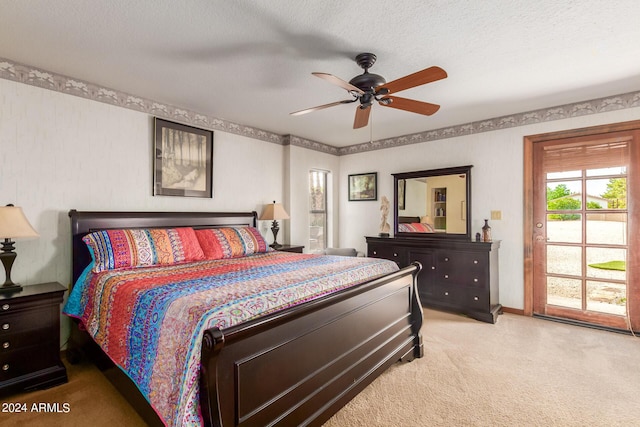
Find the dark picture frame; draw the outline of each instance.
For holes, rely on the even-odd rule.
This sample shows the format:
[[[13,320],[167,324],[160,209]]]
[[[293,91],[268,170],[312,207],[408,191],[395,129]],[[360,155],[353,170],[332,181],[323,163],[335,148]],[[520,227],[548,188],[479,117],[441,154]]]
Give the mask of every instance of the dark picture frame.
[[[348,176],[348,201],[373,201],[377,200],[377,172],[371,172],[373,173],[352,174]]]
[[[157,118],[154,118],[154,176],[153,195],[212,198],[213,131],[193,127]]]

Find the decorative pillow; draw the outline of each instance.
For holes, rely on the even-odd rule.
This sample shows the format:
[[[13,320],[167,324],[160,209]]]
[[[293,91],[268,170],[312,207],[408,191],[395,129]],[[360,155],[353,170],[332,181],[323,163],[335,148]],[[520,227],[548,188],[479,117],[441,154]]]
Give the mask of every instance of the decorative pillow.
[[[87,244],[94,260],[93,272],[97,272],[114,269],[158,265],[162,265],[201,260],[205,258],[193,229],[188,227],[182,228],[158,229],[116,229],[93,232],[83,237],[83,241]]]
[[[206,259],[224,259],[244,256],[256,253],[261,253],[268,252],[269,248],[264,238],[256,228],[252,227],[220,227],[222,228],[201,229],[195,230],[196,235]]]
[[[398,223],[398,231],[401,232],[425,233],[431,233],[435,232],[434,228],[430,225],[426,223]]]

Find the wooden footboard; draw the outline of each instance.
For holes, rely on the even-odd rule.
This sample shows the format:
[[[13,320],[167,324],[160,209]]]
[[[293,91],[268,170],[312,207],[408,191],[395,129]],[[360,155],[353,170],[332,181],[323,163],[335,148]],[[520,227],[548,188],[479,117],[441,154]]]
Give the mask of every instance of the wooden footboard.
[[[417,264],[366,284],[263,319],[239,325],[222,331],[216,328],[207,330],[203,339],[202,356],[201,405],[206,424],[214,426],[321,425],[392,364],[400,360],[410,360],[423,354],[421,337],[422,311],[415,285],[421,266]]]

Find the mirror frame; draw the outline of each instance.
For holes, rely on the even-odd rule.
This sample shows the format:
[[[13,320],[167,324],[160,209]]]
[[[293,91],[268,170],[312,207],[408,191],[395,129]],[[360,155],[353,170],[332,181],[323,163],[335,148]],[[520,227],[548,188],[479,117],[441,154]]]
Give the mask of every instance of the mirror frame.
[[[472,222],[471,217],[471,171],[472,165],[463,166],[399,173],[391,174],[394,178],[394,237],[406,237],[424,239],[443,239],[471,240],[471,226]],[[458,233],[418,233],[398,232],[398,185],[399,181],[404,179],[419,178],[448,175],[455,175],[457,174],[466,174],[466,234]]]

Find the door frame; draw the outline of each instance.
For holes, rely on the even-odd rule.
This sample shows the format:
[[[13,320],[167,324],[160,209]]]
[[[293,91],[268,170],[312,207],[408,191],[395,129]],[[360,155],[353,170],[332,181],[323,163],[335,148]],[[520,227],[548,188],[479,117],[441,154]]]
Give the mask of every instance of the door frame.
[[[533,302],[534,294],[533,277],[534,217],[533,204],[534,182],[533,148],[534,144],[551,140],[604,134],[612,132],[629,131],[640,131],[640,120],[631,121],[548,133],[524,136],[523,170],[524,180],[523,184],[524,222],[523,235],[524,239],[524,307],[523,314],[527,316],[533,316]],[[634,206],[640,202],[631,198],[627,201],[629,210],[627,221],[630,230],[637,229],[640,224],[640,209]],[[633,256],[628,260],[636,263],[629,270],[634,272],[634,277],[628,276],[628,292],[640,292],[640,286],[639,282],[640,270],[637,260],[640,256]],[[639,239],[629,239],[628,244],[629,253],[638,253],[640,249],[640,243],[632,242]],[[640,316],[636,315],[636,319],[631,318],[632,328],[640,331]],[[631,161],[640,162],[639,155],[640,150],[631,150]]]

